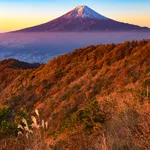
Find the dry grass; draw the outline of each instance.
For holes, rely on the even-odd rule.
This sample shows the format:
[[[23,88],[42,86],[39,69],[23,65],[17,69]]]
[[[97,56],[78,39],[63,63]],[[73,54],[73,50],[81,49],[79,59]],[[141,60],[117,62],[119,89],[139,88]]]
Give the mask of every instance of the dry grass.
[[[46,122],[42,119],[41,119],[38,111],[36,108],[35,113],[37,115],[33,116],[32,114],[31,119],[32,120],[27,121],[24,117],[21,122],[18,126],[18,136],[16,137],[11,137],[7,139],[2,140],[1,143],[1,147],[0,149],[2,150],[6,149],[7,150],[47,150],[49,149],[48,145],[45,140],[46,140],[46,131],[48,128],[48,124],[47,120]]]

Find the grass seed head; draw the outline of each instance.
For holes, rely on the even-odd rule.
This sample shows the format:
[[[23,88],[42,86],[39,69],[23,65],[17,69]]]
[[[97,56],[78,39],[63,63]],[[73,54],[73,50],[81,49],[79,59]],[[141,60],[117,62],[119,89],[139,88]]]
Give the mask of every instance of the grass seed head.
[[[35,112],[38,117],[39,117],[39,113],[38,109],[35,109]]]

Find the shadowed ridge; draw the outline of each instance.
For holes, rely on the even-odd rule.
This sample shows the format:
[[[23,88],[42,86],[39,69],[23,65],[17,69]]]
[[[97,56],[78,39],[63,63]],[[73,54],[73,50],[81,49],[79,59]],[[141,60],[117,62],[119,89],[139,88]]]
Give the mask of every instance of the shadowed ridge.
[[[33,69],[38,67],[41,65],[38,63],[30,63],[24,62],[14,59],[7,59],[0,61],[0,68],[5,68],[20,69]]]

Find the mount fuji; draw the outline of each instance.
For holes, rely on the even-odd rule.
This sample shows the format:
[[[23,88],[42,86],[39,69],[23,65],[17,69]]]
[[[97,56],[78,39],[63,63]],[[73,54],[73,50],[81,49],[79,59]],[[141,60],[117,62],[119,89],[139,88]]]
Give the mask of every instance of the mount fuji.
[[[64,15],[49,22],[35,26],[19,30],[19,32],[84,32],[107,31],[150,31],[150,29],[146,27],[141,27],[139,26],[126,23],[119,22],[106,17],[96,12],[87,6],[78,6],[72,10]]]

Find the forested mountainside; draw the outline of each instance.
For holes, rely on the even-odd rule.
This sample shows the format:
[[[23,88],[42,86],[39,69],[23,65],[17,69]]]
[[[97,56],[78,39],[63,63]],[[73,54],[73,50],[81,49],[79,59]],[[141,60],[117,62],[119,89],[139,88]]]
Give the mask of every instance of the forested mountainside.
[[[48,147],[44,149],[67,150],[107,150],[135,150],[144,149],[148,150],[150,146],[150,140],[149,142],[150,132],[149,128],[150,118],[150,40],[143,40],[141,41],[134,41],[117,44],[97,45],[75,50],[72,52],[55,58],[46,64],[41,65],[37,64],[32,65],[11,59],[5,60],[0,62],[0,137],[0,143],[4,148],[9,150],[22,148],[16,136],[18,131],[17,126],[23,117],[28,120],[31,114],[32,116],[35,108],[39,110],[40,117],[47,121],[49,125],[44,137],[45,143],[48,143]],[[37,148],[41,149],[40,144]],[[7,145],[3,144],[7,141]]]

